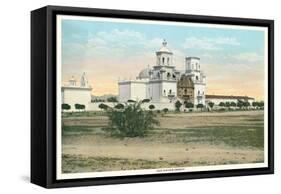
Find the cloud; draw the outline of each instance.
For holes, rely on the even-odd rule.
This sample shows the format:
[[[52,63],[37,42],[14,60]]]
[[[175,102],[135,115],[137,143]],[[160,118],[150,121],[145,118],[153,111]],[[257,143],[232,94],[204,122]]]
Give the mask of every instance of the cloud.
[[[188,49],[192,48],[193,49],[214,50],[218,50],[222,49],[222,46],[227,45],[235,46],[239,46],[240,45],[240,41],[239,43],[236,38],[228,37],[211,38],[205,37],[200,38],[196,37],[188,37],[190,38],[186,38],[182,46],[184,47],[182,48]]]
[[[231,56],[235,59],[239,61],[254,62],[252,63],[257,62],[262,62],[264,60],[264,56],[262,55],[258,55],[257,53],[253,52],[245,52],[247,53],[242,53],[235,55]]]

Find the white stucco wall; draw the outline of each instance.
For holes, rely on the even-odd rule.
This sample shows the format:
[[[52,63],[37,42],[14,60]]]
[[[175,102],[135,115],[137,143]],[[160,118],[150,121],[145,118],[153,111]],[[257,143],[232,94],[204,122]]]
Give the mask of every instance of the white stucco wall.
[[[148,93],[147,85],[147,81],[137,80],[135,81],[129,81],[119,82],[118,87],[119,85],[119,101],[121,102],[125,102],[129,100],[134,100],[136,101],[148,98],[147,91]]]
[[[129,99],[131,98],[130,91],[130,82],[122,82],[124,83],[120,83],[118,84],[119,90],[119,95],[118,100],[121,102],[125,102]]]
[[[72,111],[75,110],[75,104],[81,104],[85,105],[85,109],[88,110],[89,106],[89,103],[91,103],[91,89],[89,88],[85,88],[67,87],[63,87],[62,90],[62,104],[65,103],[70,105]]]

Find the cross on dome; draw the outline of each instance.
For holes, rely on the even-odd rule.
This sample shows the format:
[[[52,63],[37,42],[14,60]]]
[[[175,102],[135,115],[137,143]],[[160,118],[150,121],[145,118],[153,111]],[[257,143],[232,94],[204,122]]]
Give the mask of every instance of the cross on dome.
[[[167,41],[164,39],[162,43],[162,44],[165,48],[167,44]]]

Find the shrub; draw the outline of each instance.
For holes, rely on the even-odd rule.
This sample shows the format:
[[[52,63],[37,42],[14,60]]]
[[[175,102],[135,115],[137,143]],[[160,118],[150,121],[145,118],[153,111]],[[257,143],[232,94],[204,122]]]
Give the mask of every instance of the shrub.
[[[85,110],[85,105],[81,104],[78,104],[78,103],[74,105],[75,107],[75,109],[80,110]]]
[[[230,104],[232,107],[236,107],[236,103],[235,102],[231,102]]]
[[[197,104],[197,108],[200,108],[202,111],[202,108],[205,106],[202,104]]]
[[[124,105],[122,104],[118,104],[114,107],[117,109],[124,109]]]
[[[149,103],[150,101],[150,99],[144,99],[143,98],[142,103]]]
[[[155,107],[152,103],[150,106],[149,104],[149,109],[151,110],[155,109]]]
[[[62,110],[70,110],[71,108],[72,107],[68,104],[62,104],[62,108],[61,106]]]
[[[169,111],[168,108],[164,108],[163,111],[165,114]]]
[[[107,98],[107,101],[110,102],[118,102],[117,97],[112,96],[112,97]]]
[[[182,104],[178,99],[175,104],[176,111],[180,112],[178,111],[180,111],[180,106],[181,108]]]
[[[211,109],[214,107],[214,102],[209,102],[208,104]]]
[[[108,105],[101,103],[99,106],[100,109],[107,110],[108,109]]]
[[[109,126],[103,129],[104,130],[114,136],[127,137],[136,137],[140,136],[141,137],[146,135],[148,131],[149,130],[153,129],[154,125],[159,125],[159,121],[155,119],[156,115],[151,111],[146,111],[143,109],[141,107],[142,102],[137,102],[130,104],[126,104],[123,109],[107,109],[107,114],[109,118]]]
[[[191,109],[189,108],[194,108],[194,104],[191,102],[186,102],[185,104],[185,108]]]

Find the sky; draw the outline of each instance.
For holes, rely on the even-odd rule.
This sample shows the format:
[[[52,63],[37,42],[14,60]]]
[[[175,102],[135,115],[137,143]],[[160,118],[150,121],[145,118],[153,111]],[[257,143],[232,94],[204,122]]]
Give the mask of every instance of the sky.
[[[83,72],[85,71],[90,84],[93,88],[92,94],[96,96],[108,94],[118,94],[118,85],[117,83],[119,79],[134,79],[142,69],[154,66],[156,62],[155,52],[161,48],[164,39],[168,42],[167,47],[174,53],[173,62],[177,69],[184,70],[184,57],[193,56],[201,58],[201,68],[205,74],[207,79],[206,94],[231,95],[245,95],[253,97],[259,100],[264,100],[264,66],[265,62],[264,49],[264,31],[256,29],[245,29],[215,28],[212,26],[185,26],[173,24],[164,24],[134,23],[127,21],[118,22],[112,21],[100,21],[72,19],[63,19],[61,23],[61,36],[62,54],[61,58],[62,70],[62,82],[65,83],[73,76],[79,80]]]

